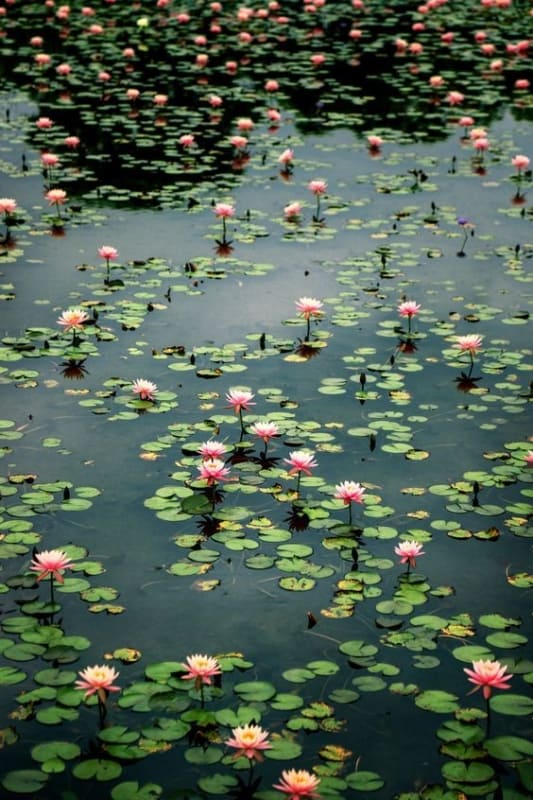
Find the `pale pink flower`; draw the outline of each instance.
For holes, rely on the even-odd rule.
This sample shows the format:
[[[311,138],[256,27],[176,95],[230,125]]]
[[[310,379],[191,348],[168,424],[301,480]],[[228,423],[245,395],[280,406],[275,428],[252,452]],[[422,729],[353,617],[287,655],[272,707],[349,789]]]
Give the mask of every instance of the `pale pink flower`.
[[[249,118],[239,118],[236,123],[237,128],[242,131],[249,131],[253,130],[254,126],[254,122]]]
[[[187,148],[192,146],[195,142],[195,138],[193,134],[184,134],[179,138],[179,142],[183,147]]]
[[[198,451],[204,460],[218,459],[227,452],[226,446],[221,442],[214,440],[209,440],[203,443],[202,443]]]
[[[123,49],[122,53],[123,57],[127,59],[131,59],[135,57],[135,49],[131,47],[127,47]]]
[[[216,108],[220,107],[223,103],[223,99],[219,96],[213,94],[209,96],[208,101],[211,106],[215,108]]]
[[[41,117],[36,120],[35,124],[40,130],[44,130],[49,129],[54,125],[53,121],[48,117]]]
[[[276,80],[272,79],[268,79],[265,83],[265,90],[269,92],[276,92],[279,88],[279,82]]]
[[[137,100],[140,94],[139,90],[135,88],[128,88],[126,91],[126,95],[129,100],[133,101]]]
[[[383,142],[383,140],[380,136],[376,135],[368,135],[367,137],[367,141],[369,145],[372,149],[378,149],[382,146]]]
[[[259,421],[250,426],[250,431],[259,438],[263,440],[266,445],[271,438],[281,435],[276,423],[268,421],[263,422]]]
[[[481,138],[487,138],[487,132],[485,128],[481,127],[476,127],[478,128],[473,128],[470,132],[470,137],[473,141],[474,140]]]
[[[236,388],[231,388],[226,394],[226,399],[230,407],[234,409],[236,413],[240,414],[242,410],[249,410],[250,406],[255,405],[253,401],[254,395],[250,390],[243,390]]]
[[[11,215],[15,213],[17,207],[17,203],[15,199],[9,198],[0,198],[0,212],[3,212],[7,216]]]
[[[156,106],[161,107],[165,106],[167,104],[168,100],[168,95],[160,93],[153,95],[153,102]]]
[[[235,214],[235,208],[233,205],[226,203],[217,203],[213,210],[217,218],[232,218]]]
[[[194,44],[198,46],[205,47],[207,44],[207,37],[204,35],[198,35],[194,37]]]
[[[272,747],[268,740],[269,733],[257,725],[252,724],[250,725],[240,726],[232,729],[232,736],[225,741],[226,745],[237,750],[234,758],[244,757],[261,761],[263,758],[261,751],[268,749]]]
[[[284,207],[284,216],[288,221],[292,221],[296,219],[300,216],[302,208],[302,204],[297,201],[290,203]]]
[[[440,75],[434,75],[430,77],[428,81],[429,85],[433,88],[439,88],[443,86],[445,82],[443,77]]]
[[[56,579],[60,584],[64,583],[63,570],[71,567],[72,563],[68,557],[63,551],[57,550],[49,550],[36,554],[31,563],[30,570],[37,573],[37,581],[41,581],[49,576]]]
[[[423,546],[414,540],[402,542],[394,548],[395,553],[400,557],[400,563],[403,564],[408,563],[409,567],[416,567],[416,558],[421,555],[425,554],[422,548]]]
[[[483,336],[476,334],[469,334],[467,335],[457,336],[457,340],[454,346],[463,352],[468,352],[472,355],[476,353],[481,349]]]
[[[366,490],[361,484],[351,481],[344,481],[335,486],[335,492],[334,497],[337,499],[342,499],[345,505],[347,505],[353,502],[359,503],[363,503],[363,497]]]
[[[44,66],[48,65],[51,61],[51,56],[48,54],[43,53],[39,53],[35,55],[34,59],[36,63],[40,66]]]
[[[136,379],[132,384],[132,391],[134,395],[138,395],[140,400],[155,402],[155,396],[158,392],[158,388],[156,384],[146,379]]]
[[[45,194],[45,198],[47,199],[50,205],[55,205],[57,206],[62,205],[66,202],[67,194],[65,190],[59,189],[51,189]]]
[[[479,137],[474,139],[473,143],[474,147],[477,151],[483,152],[489,150],[489,140],[483,137]]]
[[[473,125],[474,123],[474,119],[470,116],[465,115],[465,116],[460,117],[458,121],[458,125],[462,127],[467,128]]]
[[[196,64],[199,68],[203,68],[207,65],[209,61],[209,57],[208,54],[204,53],[198,53],[195,60]]]
[[[230,470],[225,465],[223,461],[217,458],[209,458],[204,460],[198,468],[200,474],[199,477],[207,481],[207,486],[212,486],[218,482],[225,481],[229,479]]]
[[[79,146],[80,142],[80,141],[79,137],[72,135],[73,136],[68,136],[64,138],[64,143],[68,148],[75,149]]]
[[[241,31],[238,36],[240,42],[244,44],[249,44],[251,43],[253,39],[252,35],[248,32],[246,31]]]
[[[245,136],[239,135],[234,135],[230,137],[230,142],[235,149],[239,150],[246,150],[249,142]]]
[[[521,90],[525,90],[529,89],[530,83],[531,82],[527,79],[521,78],[520,79],[516,79],[514,85],[515,89]]]
[[[313,180],[309,182],[307,189],[311,192],[316,196],[324,194],[327,190],[328,186],[326,180]]]
[[[515,155],[511,161],[512,165],[517,168],[519,175],[522,169],[527,169],[530,163],[530,159],[524,155]]]
[[[179,12],[175,17],[179,23],[184,24],[188,23],[190,20],[190,15],[186,12]]]
[[[449,92],[447,96],[447,100],[450,105],[460,105],[464,100],[464,94],[458,91],[453,90]]]
[[[321,796],[315,791],[320,783],[320,779],[306,770],[288,769],[290,770],[283,770],[281,776],[280,783],[272,785],[274,788],[288,795],[287,800],[298,800],[301,798],[318,798]]]
[[[281,113],[276,109],[272,108],[268,108],[266,112],[267,118],[272,122],[279,122],[281,119]]]
[[[405,301],[400,303],[397,310],[400,316],[405,317],[412,318],[413,316],[417,315],[420,310],[421,306],[414,301]]]
[[[303,450],[299,451],[293,451],[289,454],[289,458],[284,458],[284,462],[292,466],[288,471],[288,475],[294,475],[298,473],[303,473],[308,476],[311,476],[311,470],[318,465],[314,458],[314,454],[309,451]]]
[[[282,152],[278,158],[278,162],[286,168],[292,166],[294,158],[294,152],[291,148],[287,148]]]
[[[187,680],[193,679],[197,689],[203,684],[209,685],[212,683],[211,678],[221,674],[221,670],[218,662],[216,658],[205,655],[195,654],[186,657],[186,662],[181,665],[188,670],[187,674],[181,676],[182,679]]]
[[[108,82],[111,78],[111,74],[107,71],[103,70],[98,73],[98,80],[102,81],[103,83]]]
[[[67,76],[71,73],[72,69],[70,65],[67,63],[62,63],[57,66],[56,71],[59,75],[63,76]]]
[[[40,36],[34,36],[30,38],[30,45],[34,47],[41,47],[43,44],[43,38]]]
[[[301,297],[295,302],[297,311],[307,320],[311,317],[315,317],[322,316],[323,312],[323,304],[319,299],[308,297]]]
[[[81,309],[77,308],[65,310],[57,320],[57,323],[66,331],[72,330],[79,331],[83,330],[84,323],[90,318],[87,313]]]
[[[484,699],[489,700],[493,688],[505,690],[511,688],[508,682],[513,676],[512,674],[506,674],[507,668],[498,661],[482,660],[472,662],[472,669],[464,668],[464,672],[469,676],[467,680],[477,685],[473,692],[482,687]]]
[[[238,67],[238,63],[233,60],[229,60],[225,62],[226,71],[231,74],[233,74],[237,71]]]
[[[418,42],[414,42],[409,45],[409,52],[413,55],[419,55],[423,52],[424,48],[422,44]]]
[[[99,35],[103,34],[104,30],[103,26],[97,23],[93,23],[88,27],[88,32],[93,35]]]
[[[524,457],[526,462],[529,466],[533,466],[533,450],[529,450],[525,457]]]
[[[323,64],[324,63],[326,59],[324,54],[313,54],[310,58],[311,63],[315,66],[319,66]]]
[[[98,248],[98,255],[108,261],[116,260],[118,256],[118,251],[115,247],[107,245],[103,245]]]
[[[49,167],[53,167],[59,165],[59,160],[58,156],[52,153],[46,152],[41,154],[41,161],[44,166]]]
[[[112,684],[118,677],[120,673],[113,668],[106,665],[95,665],[82,670],[78,673],[83,680],[77,680],[75,683],[75,688],[85,690],[85,698],[97,693],[100,700],[105,702],[106,692],[118,692],[121,688]]]

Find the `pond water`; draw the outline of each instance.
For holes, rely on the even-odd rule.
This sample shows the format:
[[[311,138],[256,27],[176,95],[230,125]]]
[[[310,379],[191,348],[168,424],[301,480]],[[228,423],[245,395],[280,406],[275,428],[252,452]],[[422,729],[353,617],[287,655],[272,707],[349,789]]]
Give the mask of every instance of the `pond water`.
[[[87,12],[25,2],[20,16],[7,4],[1,44],[6,66],[0,85],[0,194],[16,200],[16,211],[6,213],[1,255],[1,594],[2,784],[6,797],[73,798],[235,797],[277,800],[281,770],[300,769],[317,775],[322,797],[427,800],[480,797],[522,800],[533,790],[530,687],[531,495],[531,170],[513,165],[516,155],[531,153],[531,97],[515,84],[531,73],[524,39],[524,4],[437,3],[422,11],[407,3],[373,4],[272,4],[249,15],[228,2],[220,12],[204,4],[102,3]],[[251,723],[268,731],[272,747],[253,769],[226,744],[233,728]],[[479,660],[499,661],[514,676],[486,702],[463,671]],[[116,668],[121,691],[84,700],[77,672],[97,663]],[[200,692],[183,679],[185,659],[194,653],[216,657],[223,674]],[[30,562],[44,550],[63,550],[73,562],[59,581],[36,581]],[[211,488],[200,475],[202,442],[224,442],[227,477]],[[75,334],[57,325],[62,312],[81,307],[89,317]],[[362,504],[334,498],[343,480],[363,485]],[[237,387],[254,395],[241,420],[226,396]],[[291,452],[312,452],[311,474],[290,474]],[[413,541],[424,550],[413,565],[400,564],[395,547]],[[280,433],[264,446],[251,426],[264,420],[277,424]],[[138,399],[131,387],[141,377],[158,385],[154,401]],[[230,143],[244,117],[253,123],[244,152]],[[303,297],[321,301],[320,312],[306,320],[295,304]],[[66,204],[55,210],[44,197],[54,187],[67,191]],[[458,349],[459,336],[480,335],[472,356]],[[490,149],[476,149],[470,130],[483,126]],[[400,35],[424,44],[421,54],[393,43]],[[214,211],[221,202],[235,209],[224,228]],[[491,67],[482,43],[492,42],[503,66]],[[397,309],[408,300],[419,305],[409,322]],[[278,158],[288,147],[294,151],[291,168],[284,171]],[[109,264],[97,252],[105,244],[119,251]],[[43,166],[42,153],[59,154],[59,166]],[[297,219],[288,221],[283,209],[301,203]],[[327,181],[318,202],[308,183]],[[136,103],[124,97],[132,85],[143,90]],[[220,110],[208,104],[210,92],[224,98]],[[205,69],[194,59],[206,49],[211,60]],[[209,38],[220,15],[222,30],[215,44]],[[446,93],[461,90],[465,96],[457,107]],[[166,90],[166,103],[154,107],[152,95]],[[190,150],[178,142],[188,132],[196,138]],[[237,75],[223,65],[237,53]],[[371,134],[384,139],[377,149],[367,145]],[[74,149],[63,142],[68,135],[81,139]],[[53,60],[34,66],[41,51]],[[453,30],[455,45],[440,38]]]

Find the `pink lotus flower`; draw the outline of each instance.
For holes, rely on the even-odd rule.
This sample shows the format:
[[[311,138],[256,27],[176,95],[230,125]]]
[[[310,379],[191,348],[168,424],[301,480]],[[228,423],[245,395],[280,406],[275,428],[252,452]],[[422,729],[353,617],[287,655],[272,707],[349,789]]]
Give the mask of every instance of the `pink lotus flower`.
[[[530,163],[530,159],[524,155],[517,155],[512,158],[512,164],[517,170],[520,176],[522,169],[527,169]]]
[[[88,321],[89,317],[87,313],[81,309],[77,308],[65,310],[57,320],[57,324],[63,327],[66,332],[70,330],[77,331],[83,330],[84,323]]]
[[[369,147],[373,149],[378,149],[383,145],[383,140],[380,136],[376,135],[368,135],[367,140]]]
[[[417,315],[421,307],[421,306],[414,301],[403,301],[398,307],[398,312],[400,316],[405,317],[411,318]]]
[[[86,690],[84,697],[86,698],[94,694],[98,695],[100,702],[105,703],[107,692],[118,692],[121,688],[112,684],[118,678],[119,674],[114,668],[106,665],[94,665],[78,672],[82,680],[75,681],[75,688],[83,690]]]
[[[308,183],[308,190],[317,196],[324,194],[327,190],[328,186],[326,180],[313,180]]]
[[[395,553],[400,557],[400,563],[403,564],[407,563],[409,567],[416,567],[416,558],[424,554],[421,544],[413,540],[402,542],[394,548]]]
[[[249,407],[256,404],[252,402],[254,395],[250,390],[243,390],[235,388],[228,391],[226,395],[226,399],[229,404],[229,407],[233,408],[237,414],[241,414],[243,410],[249,411]]]
[[[212,683],[211,678],[221,674],[221,670],[217,659],[206,655],[195,654],[186,657],[186,662],[181,665],[188,670],[187,674],[180,676],[183,680],[195,680],[195,688],[199,688],[203,685],[209,685]]]
[[[243,756],[249,759],[254,759],[260,762],[263,758],[261,751],[271,749],[272,745],[268,741],[268,732],[263,730],[260,726],[252,724],[234,728],[232,730],[232,737],[226,740],[225,744],[230,747],[237,749],[236,758]]]
[[[290,770],[283,770],[279,784],[274,784],[272,787],[288,795],[287,800],[298,800],[301,798],[317,798],[321,796],[315,791],[318,787],[320,783],[320,779],[313,774],[305,770],[288,769]]]
[[[44,130],[49,129],[53,126],[53,122],[50,118],[46,117],[41,117],[36,120],[36,125],[40,130]]]
[[[48,54],[43,53],[39,53],[35,55],[34,59],[36,64],[40,66],[45,66],[51,63],[51,56]]]
[[[168,102],[168,95],[160,93],[157,93],[153,98],[153,102],[156,106],[161,107],[165,106]]]
[[[518,90],[525,90],[529,89],[530,85],[530,81],[528,79],[520,78],[516,79],[514,84],[514,88]]]
[[[48,577],[55,579],[62,584],[64,583],[63,570],[71,567],[73,563],[63,551],[57,550],[49,550],[36,554],[31,563],[30,570],[37,573],[37,580],[38,582]]]
[[[233,205],[226,203],[217,203],[214,207],[214,213],[217,218],[229,218],[234,217],[235,213],[235,208]]]
[[[508,668],[497,661],[484,660],[472,661],[472,669],[464,668],[464,672],[469,676],[468,680],[477,685],[473,692],[482,687],[485,700],[489,699],[492,693],[493,688],[505,690],[511,688],[509,683],[506,683],[514,676],[510,674],[505,674]]]
[[[198,452],[204,460],[218,459],[227,452],[226,446],[221,442],[210,440],[201,444]]]
[[[294,158],[294,152],[291,148],[287,148],[282,152],[278,158],[278,162],[284,166],[287,169],[292,166]]]
[[[126,97],[132,102],[138,99],[140,92],[138,89],[134,88],[128,88],[126,91]]]
[[[17,203],[15,199],[9,198],[0,198],[0,212],[3,212],[6,217],[10,216],[14,214],[17,208]]]
[[[30,45],[36,47],[42,47],[43,43],[43,38],[40,36],[34,36],[30,38]]]
[[[246,150],[248,145],[249,141],[245,136],[237,135],[239,134],[230,136],[230,142],[235,149],[240,150]]]
[[[478,152],[483,153],[489,149],[489,142],[488,138],[482,137],[478,137],[473,140],[474,147]]]
[[[118,251],[115,247],[107,245],[103,245],[98,248],[98,255],[107,261],[116,260],[118,257]]]
[[[271,122],[276,123],[280,121],[281,119],[281,113],[276,109],[272,108],[268,108],[266,112],[267,117]]]
[[[293,451],[289,454],[289,458],[284,458],[284,462],[292,466],[289,470],[287,474],[292,475],[303,473],[308,476],[311,476],[311,470],[318,465],[314,458],[314,454],[308,451],[302,450],[300,451]]]
[[[72,70],[71,66],[67,63],[62,63],[57,66],[56,71],[59,75],[64,76],[68,76],[72,71]]]
[[[179,139],[179,143],[184,147],[191,147],[195,142],[195,138],[193,134],[183,134]]]
[[[297,311],[307,320],[311,317],[318,317],[323,315],[323,304],[319,299],[308,297],[301,297],[296,302]]]
[[[75,149],[79,146],[80,142],[80,141],[79,137],[72,135],[73,136],[68,136],[64,138],[64,143],[67,147],[71,149]]]
[[[200,474],[199,477],[206,480],[208,486],[214,486],[217,482],[226,481],[228,478],[230,472],[229,468],[227,468],[222,460],[215,458],[211,458],[203,461],[202,463],[198,468]]]
[[[474,123],[474,119],[470,116],[462,116],[458,121],[458,125],[464,128],[466,128],[471,127]]]
[[[259,421],[250,426],[250,431],[259,438],[262,439],[265,444],[268,444],[269,440],[280,435],[280,431],[276,423],[268,421],[263,422]]]
[[[359,503],[363,503],[363,497],[366,490],[361,484],[351,481],[345,481],[335,486],[335,492],[334,497],[337,499],[342,499],[345,505],[347,505],[353,502]]]
[[[254,122],[249,118],[239,118],[236,123],[238,129],[242,131],[249,131],[253,130],[254,126]]]
[[[525,457],[524,457],[526,462],[529,466],[533,466],[533,450],[529,450]]]
[[[325,62],[326,58],[323,54],[313,54],[310,58],[311,63],[316,67],[321,65]]]
[[[214,94],[209,96],[208,101],[210,105],[214,108],[217,108],[223,105],[223,99],[219,96]]]
[[[50,189],[45,195],[45,197],[48,201],[50,205],[54,205],[57,207],[66,203],[67,198],[67,194],[65,190],[59,189]]]
[[[450,105],[460,105],[464,100],[464,94],[458,91],[453,90],[449,92],[447,96],[447,100]]]
[[[58,156],[52,153],[48,152],[41,153],[41,162],[44,166],[49,167],[57,166],[59,164],[59,160]]]
[[[132,384],[132,391],[134,395],[138,395],[140,400],[155,402],[156,398],[155,396],[158,392],[158,388],[156,384],[146,379],[136,379]]]
[[[463,352],[468,352],[472,356],[480,350],[482,345],[482,336],[477,334],[470,334],[468,335],[458,336],[454,346]]]
[[[278,91],[279,87],[279,83],[277,80],[273,79],[268,79],[265,83],[265,90],[269,92],[274,92]]]
[[[301,213],[302,207],[302,203],[296,201],[289,204],[284,207],[284,216],[287,221],[294,221],[298,219]]]

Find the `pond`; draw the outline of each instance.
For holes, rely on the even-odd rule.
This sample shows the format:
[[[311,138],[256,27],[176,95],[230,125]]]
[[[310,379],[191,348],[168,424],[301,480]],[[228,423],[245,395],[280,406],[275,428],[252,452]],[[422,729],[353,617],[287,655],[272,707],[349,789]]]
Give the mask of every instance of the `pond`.
[[[1,284],[0,553],[3,796],[50,798],[257,798],[309,797],[438,800],[477,797],[523,800],[533,791],[530,639],[532,450],[531,245],[531,69],[526,2],[497,0],[461,3],[292,2],[250,3],[99,2],[90,6],[19,2],[0,7]]]

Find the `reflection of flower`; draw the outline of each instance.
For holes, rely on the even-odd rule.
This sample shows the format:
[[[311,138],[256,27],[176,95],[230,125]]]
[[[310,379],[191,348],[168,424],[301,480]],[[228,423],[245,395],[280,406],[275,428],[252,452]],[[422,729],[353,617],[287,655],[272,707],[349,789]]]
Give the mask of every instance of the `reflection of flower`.
[[[78,308],[65,310],[57,320],[57,324],[63,327],[66,332],[70,330],[77,331],[83,330],[83,325],[89,318],[88,314],[84,311]]]
[[[146,379],[136,379],[132,384],[132,390],[133,394],[138,395],[140,400],[155,401],[155,396],[158,392],[158,388],[156,384]]]
[[[230,471],[220,459],[214,458],[210,458],[203,461],[201,465],[198,468],[201,478],[207,481],[208,486],[212,486],[217,482],[228,480],[228,476]]]
[[[69,360],[61,364],[61,373],[65,378],[70,379],[82,380],[88,372],[84,365],[85,359],[80,360],[70,359]]]
[[[230,747],[237,749],[236,758],[243,756],[249,759],[255,759],[259,761],[263,758],[261,750],[271,749],[272,745],[268,741],[268,731],[264,731],[260,726],[252,724],[234,728],[232,730],[232,737],[226,740],[225,744]]]
[[[209,686],[212,682],[211,678],[221,674],[221,670],[217,659],[206,655],[195,654],[186,657],[186,663],[181,664],[188,672],[180,677],[185,680],[193,679],[197,688],[204,684]]]
[[[49,576],[56,579],[60,583],[64,583],[63,573],[60,571],[71,567],[72,563],[66,554],[60,550],[49,550],[36,554],[31,563],[30,570],[37,573],[37,581],[41,581]]]
[[[280,783],[272,785],[274,788],[288,795],[287,800],[299,800],[299,798],[317,798],[320,796],[314,791],[318,788],[320,781],[314,774],[304,770],[289,769],[282,771]]]
[[[407,563],[409,567],[416,567],[416,558],[424,554],[421,544],[413,540],[402,542],[394,548],[395,552],[400,558],[400,563],[403,564]]]
[[[464,672],[469,676],[467,680],[477,685],[473,691],[483,687],[483,696],[487,701],[492,693],[492,688],[502,689],[503,690],[511,688],[508,682],[514,676],[510,674],[505,674],[508,668],[497,661],[481,660],[472,662],[472,669],[464,668]]]
[[[105,693],[102,698],[102,693],[120,691],[120,687],[113,685],[113,681],[120,675],[114,668],[106,665],[94,665],[78,672],[82,679],[75,682],[76,689],[86,689],[85,698],[97,693],[100,700],[105,699]]]

